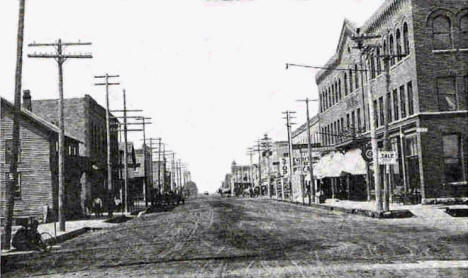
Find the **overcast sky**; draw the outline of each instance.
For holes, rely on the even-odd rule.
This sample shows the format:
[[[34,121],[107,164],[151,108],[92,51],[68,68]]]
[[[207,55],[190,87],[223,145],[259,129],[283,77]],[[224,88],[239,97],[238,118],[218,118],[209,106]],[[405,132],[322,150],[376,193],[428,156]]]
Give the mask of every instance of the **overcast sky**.
[[[93,87],[93,75],[107,73],[120,75],[121,86],[111,88],[111,109],[122,109],[122,89],[126,88],[128,108],[143,109],[145,116],[152,117],[153,124],[147,131],[148,137],[162,137],[168,149],[176,151],[178,157],[187,163],[200,190],[216,191],[234,159],[239,163],[249,163],[245,150],[266,132],[275,140],[285,140],[286,128],[281,112],[287,110],[297,111],[297,124],[305,123],[305,105],[294,100],[307,97],[318,98],[314,70],[295,68],[285,71],[285,62],[321,66],[335,53],[344,17],[360,25],[382,4],[383,0],[252,0],[237,1],[193,0],[26,0],[25,40],[23,78],[23,89],[30,89],[33,99],[58,98],[57,66],[52,60],[28,59],[25,54],[49,49],[31,49],[25,46],[32,42],[51,42],[60,38],[65,41],[88,41],[94,44],[90,47],[69,47],[69,52],[93,52],[93,60],[69,60],[64,67],[64,97],[80,97],[87,93],[105,106],[105,92],[103,87]],[[13,100],[18,6],[18,0],[0,0],[0,96]],[[135,141],[143,137],[140,133],[132,133],[129,138]],[[317,112],[318,104],[311,104],[311,116]]]

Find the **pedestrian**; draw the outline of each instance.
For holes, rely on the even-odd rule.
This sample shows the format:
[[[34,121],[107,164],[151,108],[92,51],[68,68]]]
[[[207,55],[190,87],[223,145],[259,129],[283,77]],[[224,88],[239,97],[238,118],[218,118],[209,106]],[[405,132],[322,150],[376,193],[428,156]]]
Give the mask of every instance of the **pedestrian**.
[[[12,240],[12,244],[15,249],[19,251],[34,250],[38,249],[37,245],[36,243],[40,241],[40,236],[37,230],[39,223],[37,220],[33,220],[29,227],[27,224],[20,228],[15,234]]]
[[[97,217],[101,217],[102,215],[102,209],[103,205],[102,200],[98,197],[96,197],[93,201],[92,206],[93,204],[93,209],[96,216]]]

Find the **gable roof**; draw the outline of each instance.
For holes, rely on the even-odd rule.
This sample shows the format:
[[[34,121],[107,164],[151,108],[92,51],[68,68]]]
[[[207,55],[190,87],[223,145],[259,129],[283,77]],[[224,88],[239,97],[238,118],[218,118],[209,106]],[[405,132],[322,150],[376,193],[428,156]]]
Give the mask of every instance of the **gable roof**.
[[[20,111],[21,115],[46,130],[53,133],[58,134],[60,131],[59,127],[49,122],[30,111],[22,107]],[[14,105],[3,97],[0,97],[0,105],[5,105],[9,110],[13,110],[14,109]],[[75,141],[82,143],[80,140],[66,132],[65,131],[65,136]]]
[[[355,24],[346,18],[343,23],[340,35],[335,54],[331,57],[325,65],[324,67],[327,68],[331,68],[336,67],[338,63],[339,65],[339,60],[341,56],[342,51],[343,51],[345,46],[344,45],[345,39],[349,34],[354,35],[356,34],[356,30],[357,28]],[[316,83],[319,83],[322,78],[331,70],[328,69],[321,69],[316,75]]]

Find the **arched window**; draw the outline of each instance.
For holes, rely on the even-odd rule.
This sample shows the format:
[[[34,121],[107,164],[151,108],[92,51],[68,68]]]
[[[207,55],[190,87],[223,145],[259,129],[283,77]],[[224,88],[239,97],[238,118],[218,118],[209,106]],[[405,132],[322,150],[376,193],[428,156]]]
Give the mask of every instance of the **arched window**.
[[[336,93],[335,92],[335,88],[334,84],[331,85],[332,95],[331,104],[334,105],[335,103],[335,97]]]
[[[344,95],[347,96],[348,92],[348,88],[347,81],[348,83],[347,76],[346,72],[345,71],[343,80],[344,88]]]
[[[409,39],[408,27],[407,23],[404,23],[403,30],[403,38],[404,50],[404,54],[405,56],[410,54]]]
[[[339,93],[337,81],[336,80],[334,84],[335,88],[335,103],[338,103],[339,99]]]
[[[403,58],[400,55],[402,54],[402,50],[401,37],[400,29],[397,29],[396,34],[396,54],[398,55],[397,60],[399,61]]]
[[[451,23],[450,19],[446,16],[442,15],[438,15],[438,16],[434,18],[432,22],[433,44],[433,49],[437,50],[442,49],[448,49],[452,47],[451,24]]]
[[[463,16],[460,21],[460,47],[466,49],[468,49],[468,14],[464,16]]]
[[[376,57],[377,55],[376,60],[377,64],[376,67],[377,71],[377,75],[380,75],[381,73],[381,59],[380,54],[381,56],[380,49],[381,48],[377,48],[376,53]]]
[[[341,88],[342,90],[341,83],[341,79],[339,79],[338,84],[339,99],[340,101],[342,98],[342,91]]]
[[[352,69],[349,69],[349,81],[350,93],[354,92],[353,91],[353,76]]]
[[[359,80],[358,67],[359,66],[355,65],[355,86],[357,90],[359,87]]]
[[[387,54],[391,55],[390,62],[391,65],[394,65],[395,63],[395,58],[393,57],[394,53],[394,39],[392,33],[389,38],[389,53]]]
[[[389,54],[388,52],[387,41],[384,40],[383,45],[383,55],[387,55]],[[385,62],[386,64],[385,59],[382,58],[383,63],[384,67],[388,66],[385,64]]]

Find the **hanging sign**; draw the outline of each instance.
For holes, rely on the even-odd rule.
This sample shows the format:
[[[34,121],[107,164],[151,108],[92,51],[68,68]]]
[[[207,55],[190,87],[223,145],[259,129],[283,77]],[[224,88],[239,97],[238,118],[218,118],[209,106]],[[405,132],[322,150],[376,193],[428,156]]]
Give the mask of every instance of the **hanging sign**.
[[[378,154],[378,159],[379,165],[393,165],[397,164],[397,153],[393,151],[379,151]]]

